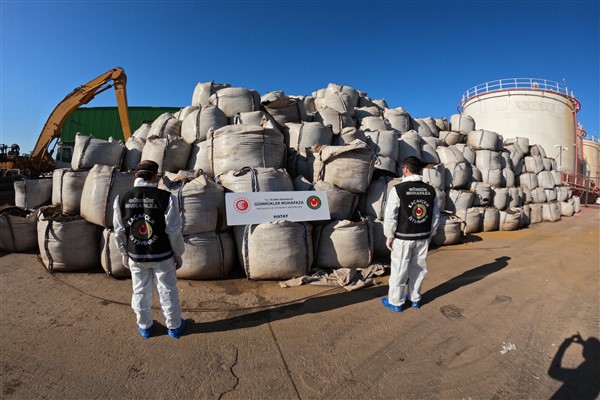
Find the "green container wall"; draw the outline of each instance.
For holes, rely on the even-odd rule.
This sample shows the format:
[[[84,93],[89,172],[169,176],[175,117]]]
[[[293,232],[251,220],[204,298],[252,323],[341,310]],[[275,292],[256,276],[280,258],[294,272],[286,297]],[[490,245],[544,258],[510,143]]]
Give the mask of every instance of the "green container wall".
[[[80,107],[71,113],[63,125],[61,132],[61,142],[74,142],[76,134],[80,133],[93,136],[96,138],[106,140],[110,137],[119,140],[123,140],[124,138],[117,107]],[[132,134],[145,122],[153,122],[157,118],[164,113],[169,113],[173,114],[181,109],[180,107],[128,107]]]

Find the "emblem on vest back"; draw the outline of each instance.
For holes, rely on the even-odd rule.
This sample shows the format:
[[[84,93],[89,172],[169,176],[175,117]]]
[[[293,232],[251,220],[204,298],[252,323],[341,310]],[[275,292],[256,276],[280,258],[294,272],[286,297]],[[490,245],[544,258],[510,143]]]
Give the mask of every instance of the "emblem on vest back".
[[[423,200],[413,200],[409,205],[411,212],[411,217],[408,218],[411,222],[419,224],[425,222],[427,215],[427,209],[429,205]]]

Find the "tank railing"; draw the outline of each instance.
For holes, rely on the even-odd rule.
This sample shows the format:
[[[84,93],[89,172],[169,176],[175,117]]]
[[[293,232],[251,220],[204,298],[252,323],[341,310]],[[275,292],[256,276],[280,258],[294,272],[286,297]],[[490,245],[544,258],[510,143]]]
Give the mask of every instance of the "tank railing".
[[[556,92],[564,95],[572,97],[573,93],[569,94],[568,88],[566,84],[544,79],[534,78],[508,78],[491,81],[474,86],[465,92],[462,97],[463,104],[467,100],[475,96],[491,92],[512,89],[532,89]]]

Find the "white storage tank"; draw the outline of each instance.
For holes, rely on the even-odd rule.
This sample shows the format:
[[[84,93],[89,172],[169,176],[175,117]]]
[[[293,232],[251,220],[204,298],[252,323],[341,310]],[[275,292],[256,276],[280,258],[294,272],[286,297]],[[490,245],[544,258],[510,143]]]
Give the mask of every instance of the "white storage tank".
[[[543,79],[527,78],[512,78],[492,81],[475,86],[464,93],[461,103],[463,113],[474,118],[476,129],[483,129],[497,132],[505,138],[528,137],[530,144],[539,144],[544,148],[547,157],[556,159],[559,170],[570,173],[581,173],[575,160],[583,158],[581,154],[581,144],[577,149],[576,122],[576,114],[580,108],[580,104],[564,84]]]
[[[597,183],[600,178],[600,139],[596,138],[592,138],[589,140],[583,140],[584,167],[582,172],[584,176],[589,176],[593,181],[594,179]]]

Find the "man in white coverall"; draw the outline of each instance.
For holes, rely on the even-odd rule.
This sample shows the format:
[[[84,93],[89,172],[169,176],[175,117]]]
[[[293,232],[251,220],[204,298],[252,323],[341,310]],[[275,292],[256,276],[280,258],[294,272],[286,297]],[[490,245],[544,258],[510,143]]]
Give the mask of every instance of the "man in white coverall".
[[[185,321],[181,316],[181,310],[176,283],[176,271],[182,264],[182,255],[185,249],[182,231],[182,221],[179,211],[179,205],[175,196],[168,192],[157,188],[158,178],[158,163],[147,160],[139,162],[136,172],[136,177],[133,188],[117,197],[113,205],[114,213],[113,221],[116,244],[122,256],[123,265],[131,270],[133,292],[131,305],[136,314],[139,331],[146,340],[152,335],[152,302],[154,281],[156,284],[161,306],[169,336],[178,339],[185,329]]]
[[[402,170],[404,178],[400,184],[394,186],[389,192],[384,218],[384,234],[386,238],[386,246],[391,250],[391,269],[389,281],[388,298],[382,298],[382,304],[390,310],[401,313],[405,300],[410,300],[413,308],[420,308],[420,293],[423,280],[427,272],[426,260],[430,239],[435,233],[439,223],[440,216],[435,189],[430,185],[422,181],[421,171],[422,163],[418,158],[411,156],[404,160]],[[408,294],[403,294],[408,282]]]

